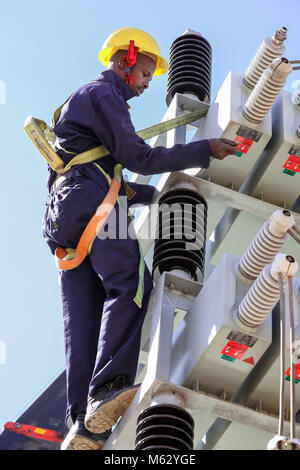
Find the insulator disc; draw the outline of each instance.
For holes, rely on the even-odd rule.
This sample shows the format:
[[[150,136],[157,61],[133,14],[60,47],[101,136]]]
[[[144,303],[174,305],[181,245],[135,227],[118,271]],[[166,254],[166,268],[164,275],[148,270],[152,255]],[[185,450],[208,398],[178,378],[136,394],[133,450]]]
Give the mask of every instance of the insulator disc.
[[[176,415],[170,414],[156,413],[158,414],[151,414],[145,417],[140,419],[137,428],[137,434],[144,428],[156,425],[165,425],[166,423],[171,426],[179,427],[193,437],[193,432],[194,426],[193,421],[186,420],[186,417],[181,417]]]
[[[153,425],[143,429],[139,431],[136,437],[135,443],[136,443],[149,437],[150,436],[171,436],[181,440],[188,444],[189,448],[193,448],[193,440],[189,433],[176,426],[164,424],[165,425]]]
[[[181,269],[187,272],[195,280],[201,282],[204,276],[205,251],[207,218],[207,204],[204,198],[197,192],[189,189],[181,188],[172,190],[163,195],[159,200],[159,210],[153,261],[153,276],[159,276],[165,271],[169,271],[175,269]]]
[[[156,450],[160,449],[181,450],[193,450],[194,422],[192,417],[187,411],[180,407],[173,405],[169,405],[165,404],[152,406],[142,411],[137,419],[137,431],[135,443],[135,450]]]
[[[194,31],[188,30],[174,41],[170,47],[169,56],[169,66],[167,88],[167,95],[166,100],[168,107],[176,93],[188,93],[195,94],[201,101],[210,102],[212,59],[212,50],[210,44],[201,34]]]

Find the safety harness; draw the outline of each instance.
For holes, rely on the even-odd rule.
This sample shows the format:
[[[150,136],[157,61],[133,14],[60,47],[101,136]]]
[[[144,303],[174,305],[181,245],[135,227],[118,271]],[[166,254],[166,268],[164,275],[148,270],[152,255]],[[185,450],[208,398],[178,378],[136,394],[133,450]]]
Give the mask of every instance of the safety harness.
[[[50,166],[57,174],[57,178],[56,182],[59,183],[59,178],[71,169],[74,165],[78,165],[93,162],[102,173],[107,178],[110,188],[105,198],[96,211],[94,215],[87,225],[75,249],[62,247],[58,247],[55,252],[56,263],[59,268],[63,270],[67,270],[74,269],[79,266],[90,252],[95,238],[103,226],[109,215],[117,202],[122,178],[122,164],[117,164],[114,169],[114,175],[113,180],[95,161],[111,153],[102,145],[76,155],[72,159],[66,166],[54,149],[57,142],[53,128],[49,126],[42,120],[29,116],[25,121],[24,128],[31,140]],[[193,122],[205,116],[208,110],[203,110],[189,113],[155,125],[138,132],[138,135],[145,140],[173,129]],[[138,287],[134,301],[141,309],[144,289],[144,271],[145,267],[143,253],[140,243],[138,242],[140,255],[139,272],[139,278]],[[64,105],[69,99],[55,111],[52,122],[55,125],[58,120]],[[133,48],[130,54],[134,55]],[[130,63],[133,64],[134,57]],[[134,64],[130,66],[131,70]],[[66,152],[73,154],[73,152]]]

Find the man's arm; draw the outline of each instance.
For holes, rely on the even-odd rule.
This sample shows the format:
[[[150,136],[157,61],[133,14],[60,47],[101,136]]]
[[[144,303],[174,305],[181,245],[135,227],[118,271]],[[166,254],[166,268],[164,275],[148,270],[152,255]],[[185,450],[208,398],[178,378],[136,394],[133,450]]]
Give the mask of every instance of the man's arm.
[[[115,161],[121,164],[130,171],[145,175],[157,174],[166,172],[198,167],[207,168],[209,165],[211,152],[209,141],[205,140],[194,142],[187,144],[179,144],[175,145],[171,148],[166,148],[161,146],[153,148],[137,135],[131,121],[130,116],[125,103],[121,97],[113,91],[112,93],[100,98],[96,103],[97,111],[97,117],[94,124],[93,129],[99,140],[110,152]]]

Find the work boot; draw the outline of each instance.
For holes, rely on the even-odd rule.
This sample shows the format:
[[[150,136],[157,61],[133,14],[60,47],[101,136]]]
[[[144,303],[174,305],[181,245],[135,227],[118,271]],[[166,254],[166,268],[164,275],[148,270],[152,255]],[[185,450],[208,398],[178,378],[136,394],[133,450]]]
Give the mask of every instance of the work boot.
[[[140,385],[127,386],[125,376],[118,376],[112,381],[101,386],[93,397],[89,397],[85,421],[85,425],[88,430],[95,433],[102,433],[115,425],[120,416],[122,416],[132,401]]]
[[[102,433],[92,433],[85,428],[84,421],[85,414],[79,414],[76,419],[75,424],[72,425],[69,432],[61,445],[61,450],[101,450],[111,433],[111,430],[107,430],[106,432]]]

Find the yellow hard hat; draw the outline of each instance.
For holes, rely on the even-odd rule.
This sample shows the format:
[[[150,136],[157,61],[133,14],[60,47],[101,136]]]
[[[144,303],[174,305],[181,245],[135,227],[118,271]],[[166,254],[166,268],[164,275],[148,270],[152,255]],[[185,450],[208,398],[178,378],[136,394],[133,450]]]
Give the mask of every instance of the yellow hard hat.
[[[157,58],[154,75],[163,75],[168,69],[168,62],[163,58],[161,56],[160,50],[158,45],[151,35],[140,29],[125,27],[126,28],[121,28],[113,32],[106,40],[103,45],[101,50],[98,55],[100,62],[107,67],[113,54],[118,50],[128,50],[130,42],[130,40],[134,40],[134,46],[138,48],[139,53],[149,54]]]

